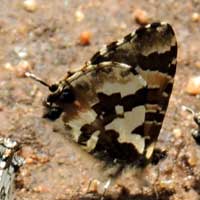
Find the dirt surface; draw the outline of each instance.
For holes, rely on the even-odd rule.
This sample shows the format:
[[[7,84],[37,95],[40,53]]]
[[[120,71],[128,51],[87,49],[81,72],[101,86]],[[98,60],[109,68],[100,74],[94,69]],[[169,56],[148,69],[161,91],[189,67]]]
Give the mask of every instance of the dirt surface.
[[[24,77],[24,71],[29,69],[50,83],[60,80],[68,70],[80,67],[103,45],[120,38],[139,26],[134,19],[138,13],[138,9],[146,13],[140,22],[167,21],[172,25],[176,33],[178,44],[178,63],[174,89],[168,110],[157,146],[163,150],[167,150],[167,157],[156,165],[149,165],[142,170],[126,169],[123,174],[114,181],[108,189],[104,199],[125,199],[148,200],[152,199],[175,200],[195,200],[200,199],[200,149],[191,136],[190,132],[195,126],[191,115],[181,109],[182,105],[190,106],[196,110],[200,110],[199,98],[186,94],[185,89],[188,80],[191,76],[200,74],[199,64],[200,60],[200,21],[198,17],[200,13],[200,0],[185,1],[179,0],[95,0],[55,0],[51,1],[45,0],[35,0],[36,4],[31,11],[19,0],[11,1],[1,0],[0,11],[0,117],[1,124],[0,129],[0,135],[16,139],[23,145],[21,154],[26,160],[26,164],[21,169],[16,181],[16,200],[36,200],[93,199],[99,199],[101,195],[95,194],[85,194],[91,179],[100,179],[99,193],[102,193],[102,186],[107,180],[102,169],[102,163],[94,159],[64,136],[63,126],[61,122],[52,123],[42,118],[42,102],[48,93],[47,89],[35,82]],[[91,186],[95,190],[95,183]]]

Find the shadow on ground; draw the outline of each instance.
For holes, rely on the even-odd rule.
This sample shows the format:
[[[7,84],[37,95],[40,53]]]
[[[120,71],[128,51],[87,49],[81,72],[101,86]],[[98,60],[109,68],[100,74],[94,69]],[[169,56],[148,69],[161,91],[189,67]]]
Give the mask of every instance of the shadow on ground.
[[[111,196],[112,195],[107,195],[103,196],[99,194],[95,193],[89,193],[83,196],[78,198],[74,197],[73,200],[126,200],[124,199],[129,200],[169,200],[170,198],[174,193],[172,190],[161,190],[148,195],[146,194],[135,194],[133,195],[129,193],[126,189],[123,189],[121,193],[115,197]]]

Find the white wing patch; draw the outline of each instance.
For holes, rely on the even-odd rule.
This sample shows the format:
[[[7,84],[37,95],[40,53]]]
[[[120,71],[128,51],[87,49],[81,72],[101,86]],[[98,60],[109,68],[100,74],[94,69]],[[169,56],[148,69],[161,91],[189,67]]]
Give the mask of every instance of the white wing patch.
[[[95,148],[98,141],[98,137],[100,133],[100,131],[95,131],[87,142],[86,150],[89,152],[90,152]]]
[[[124,113],[124,118],[117,118],[115,119],[105,127],[107,131],[108,130],[114,130],[119,133],[120,133],[119,136],[118,141],[121,143],[131,143],[134,145],[138,152],[142,154],[144,151],[145,146],[145,142],[144,137],[141,136],[136,133],[135,134],[131,133],[135,128],[144,123],[145,119],[145,107],[143,106],[136,106],[132,111]]]
[[[102,92],[107,95],[110,95],[114,93],[120,93],[122,97],[132,94],[136,93],[138,90],[144,88],[145,85],[146,87],[146,83],[143,79],[142,80],[140,75],[134,75],[136,76],[130,75],[127,77],[123,79],[125,79],[124,83],[120,82],[106,82],[101,86],[103,87],[99,88],[97,92]]]
[[[73,139],[77,142],[78,142],[79,136],[80,136],[82,132],[81,133],[80,127],[84,126],[85,124],[89,124],[93,122],[96,118],[97,114],[91,109],[89,110],[84,111],[86,112],[80,112],[78,116],[75,118],[71,120],[67,123],[68,127],[69,125],[71,129],[72,127],[72,133]]]

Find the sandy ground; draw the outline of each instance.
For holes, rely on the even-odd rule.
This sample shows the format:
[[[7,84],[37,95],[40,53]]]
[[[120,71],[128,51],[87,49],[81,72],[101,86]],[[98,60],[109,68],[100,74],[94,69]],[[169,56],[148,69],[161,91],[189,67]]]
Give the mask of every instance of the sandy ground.
[[[30,68],[36,74],[51,83],[61,79],[68,70],[80,67],[101,47],[105,44],[120,38],[139,26],[136,22],[134,12],[139,9],[146,12],[145,18],[148,22],[159,21],[167,21],[172,25],[176,33],[179,46],[177,71],[174,88],[169,107],[159,139],[157,146],[163,150],[167,150],[167,157],[156,165],[149,165],[141,170],[128,169],[110,185],[104,199],[123,199],[150,200],[154,199],[173,200],[195,200],[200,199],[200,149],[191,136],[190,132],[195,126],[191,115],[181,109],[182,105],[190,106],[196,110],[200,110],[198,97],[188,95],[185,90],[188,80],[191,76],[200,74],[199,64],[200,50],[200,20],[198,16],[200,12],[200,0],[185,1],[179,0],[94,0],[55,0],[51,1],[45,0],[36,0],[36,7],[31,11],[23,6],[23,1],[17,0],[13,1],[1,0],[0,11],[0,135],[14,138],[22,144],[21,154],[26,160],[26,164],[21,169],[16,181],[16,200],[42,200],[93,199],[101,199],[99,194],[85,194],[91,179],[101,179],[99,193],[102,193],[102,186],[107,179],[101,168],[102,164],[84,152],[64,135],[62,122],[52,123],[42,118],[42,102],[48,93],[47,89],[35,82],[23,77],[24,69]],[[80,45],[80,36],[85,31],[91,34],[89,45]]]

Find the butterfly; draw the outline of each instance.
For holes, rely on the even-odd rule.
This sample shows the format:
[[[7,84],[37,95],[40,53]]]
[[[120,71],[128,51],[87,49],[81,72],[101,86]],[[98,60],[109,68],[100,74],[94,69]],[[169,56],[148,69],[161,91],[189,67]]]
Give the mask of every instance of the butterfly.
[[[13,190],[14,180],[15,174],[24,163],[24,159],[23,158],[18,156],[17,153],[17,152],[20,148],[20,144],[13,140],[9,138],[0,137],[0,198],[1,200],[12,199],[13,195]]]
[[[123,38],[103,47],[79,70],[74,73],[69,74],[62,80],[55,84],[49,85],[29,72],[27,76],[31,77],[39,81],[43,84],[49,87],[50,92],[44,104],[45,110],[44,117],[52,120],[56,120],[61,117],[66,129],[66,134],[69,134],[72,139],[87,151],[95,155],[99,153],[114,160],[130,163],[135,163],[142,158],[149,160],[151,159],[157,139],[158,138],[173,87],[174,77],[176,71],[177,45],[175,34],[171,26],[167,23],[162,22],[160,23],[154,23],[139,28],[135,31],[127,35]]]
[[[192,114],[193,116],[193,120],[196,124],[197,125],[197,129],[193,129],[191,130],[191,134],[197,144],[200,145],[200,112],[197,112],[191,108],[186,106],[182,106],[182,108],[183,110],[188,112]]]

